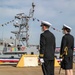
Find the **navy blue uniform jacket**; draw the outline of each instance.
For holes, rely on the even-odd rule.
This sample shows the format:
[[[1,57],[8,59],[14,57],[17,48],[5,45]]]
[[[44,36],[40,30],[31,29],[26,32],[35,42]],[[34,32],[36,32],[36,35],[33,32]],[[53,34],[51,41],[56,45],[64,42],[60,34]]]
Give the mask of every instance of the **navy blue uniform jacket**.
[[[73,56],[74,43],[74,37],[70,34],[65,34],[62,38],[61,45],[60,54],[61,56],[64,52],[65,47],[69,48],[68,49],[68,51],[66,52],[68,52],[66,56],[68,57]]]
[[[55,40],[55,36],[48,30],[45,31],[45,32],[40,35],[40,57],[43,57],[45,61],[46,60],[54,60],[55,46],[56,48]]]

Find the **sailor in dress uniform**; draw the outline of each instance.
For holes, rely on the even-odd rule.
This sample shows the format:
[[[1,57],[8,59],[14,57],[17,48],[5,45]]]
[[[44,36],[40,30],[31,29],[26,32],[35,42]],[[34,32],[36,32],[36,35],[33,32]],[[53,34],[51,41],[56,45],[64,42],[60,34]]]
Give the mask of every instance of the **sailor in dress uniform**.
[[[70,33],[72,29],[72,28],[65,24],[64,24],[62,29],[63,31],[64,36],[62,38],[60,52],[60,56],[61,58],[64,52],[66,47],[67,47],[67,53],[68,54],[64,55],[64,57],[61,67],[62,68],[65,70],[65,75],[73,75],[73,56],[74,42],[74,38]]]
[[[42,70],[44,75],[54,75],[54,57],[56,44],[55,43],[55,37],[53,33],[49,31],[49,28],[51,25],[52,24],[46,21],[42,21],[41,24],[42,30],[43,32],[40,36],[40,61],[42,64]]]

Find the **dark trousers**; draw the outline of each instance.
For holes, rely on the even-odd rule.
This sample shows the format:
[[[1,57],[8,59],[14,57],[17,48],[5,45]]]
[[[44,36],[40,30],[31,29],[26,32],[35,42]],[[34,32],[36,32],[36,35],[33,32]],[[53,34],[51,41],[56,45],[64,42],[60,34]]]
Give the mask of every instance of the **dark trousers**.
[[[44,75],[54,75],[54,60],[46,60],[42,65],[42,70]]]

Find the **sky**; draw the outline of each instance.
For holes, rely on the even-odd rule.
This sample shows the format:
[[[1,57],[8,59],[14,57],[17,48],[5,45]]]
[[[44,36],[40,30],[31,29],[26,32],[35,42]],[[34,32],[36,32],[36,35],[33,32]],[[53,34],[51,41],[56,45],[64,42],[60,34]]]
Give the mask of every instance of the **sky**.
[[[6,25],[2,26],[1,25],[6,23],[9,22],[15,18],[16,14],[21,13],[25,13],[27,16],[29,13],[29,11],[31,7],[33,1],[36,6],[35,7],[34,17],[33,15],[33,17],[38,19],[40,20],[44,20],[50,22],[55,29],[58,29],[56,30],[53,30],[52,28],[48,29],[55,35],[56,39],[56,46],[59,46],[60,47],[62,36],[63,36],[62,31],[61,32],[57,31],[58,30],[60,30],[62,29],[63,25],[64,24],[65,24],[71,27],[72,29],[71,33],[74,37],[75,39],[75,28],[74,30],[75,24],[74,26],[75,22],[75,0],[0,0],[0,38],[10,38],[10,36],[15,37],[13,36],[15,35],[10,32],[16,30],[14,26],[13,27],[13,23],[10,23]],[[36,20],[34,21],[32,21],[32,18],[29,22],[29,44],[33,44],[37,45],[39,44],[40,34],[42,33],[40,25],[41,23]]]

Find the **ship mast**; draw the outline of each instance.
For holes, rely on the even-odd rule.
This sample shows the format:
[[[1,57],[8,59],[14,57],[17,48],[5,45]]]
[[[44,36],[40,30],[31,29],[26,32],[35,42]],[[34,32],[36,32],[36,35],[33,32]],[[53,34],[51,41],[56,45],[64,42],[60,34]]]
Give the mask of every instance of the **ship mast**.
[[[12,24],[16,27],[14,28],[18,28],[18,31],[12,31],[12,33],[14,33],[16,37],[17,46],[18,45],[20,45],[18,46],[23,45],[27,47],[29,46],[28,39],[29,41],[29,32],[28,34],[29,30],[29,24],[28,24],[31,18],[33,18],[34,12],[34,7],[35,7],[34,3],[32,3],[32,7],[29,12],[29,15],[28,16],[23,13],[20,13],[15,16],[16,21],[17,20],[15,24]]]

